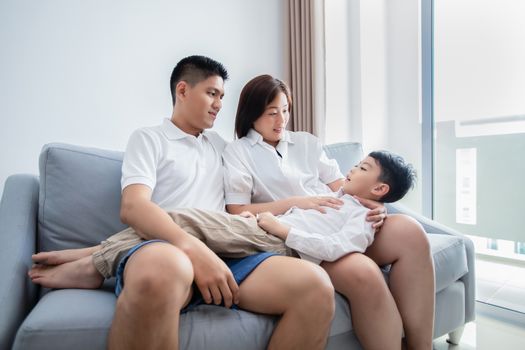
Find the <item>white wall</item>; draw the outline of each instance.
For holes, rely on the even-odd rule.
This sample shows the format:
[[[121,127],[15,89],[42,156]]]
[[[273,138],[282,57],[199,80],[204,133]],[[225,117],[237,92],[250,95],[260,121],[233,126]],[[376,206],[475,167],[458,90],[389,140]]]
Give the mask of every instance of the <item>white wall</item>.
[[[229,70],[231,80],[227,83],[223,109],[214,129],[227,139],[233,138],[233,121],[240,90],[247,81],[257,74],[268,73],[284,78],[284,29],[283,4],[281,0],[205,0],[183,1],[98,0],[84,1],[58,0],[50,1],[28,0],[2,0],[0,7],[0,195],[6,178],[13,173],[38,173],[38,156],[42,145],[51,142],[63,142],[109,149],[123,150],[131,132],[138,127],[157,124],[171,113],[169,82],[171,71],[180,58],[193,54],[203,54],[222,62]]]

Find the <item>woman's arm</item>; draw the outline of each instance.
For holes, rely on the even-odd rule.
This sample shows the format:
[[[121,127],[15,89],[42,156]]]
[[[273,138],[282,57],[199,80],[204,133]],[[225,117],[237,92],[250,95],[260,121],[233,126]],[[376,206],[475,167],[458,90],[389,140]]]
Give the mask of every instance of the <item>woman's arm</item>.
[[[324,213],[326,212],[325,207],[330,207],[338,210],[343,203],[343,201],[337,198],[326,196],[297,196],[271,202],[251,204],[230,204],[226,205],[227,211],[232,214],[239,214],[244,211],[248,211],[254,214],[265,212],[270,212],[274,215],[280,215],[284,213],[294,206],[303,209],[314,209]]]

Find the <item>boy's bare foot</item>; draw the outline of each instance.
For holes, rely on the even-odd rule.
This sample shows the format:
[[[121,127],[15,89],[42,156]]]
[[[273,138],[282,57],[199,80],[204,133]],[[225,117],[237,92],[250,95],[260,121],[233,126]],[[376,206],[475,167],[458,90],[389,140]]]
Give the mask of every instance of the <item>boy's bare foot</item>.
[[[28,272],[29,277],[31,278],[32,282],[47,288],[70,288],[93,289],[99,288],[103,281],[103,277],[95,268],[92,261],[91,255],[89,255],[80,259],[54,266],[38,265],[34,265]]]
[[[95,252],[101,249],[100,245],[91,247],[76,249],[71,249],[56,251],[42,252],[32,255],[32,259],[35,263],[47,265],[58,265],[77,260],[91,255]]]

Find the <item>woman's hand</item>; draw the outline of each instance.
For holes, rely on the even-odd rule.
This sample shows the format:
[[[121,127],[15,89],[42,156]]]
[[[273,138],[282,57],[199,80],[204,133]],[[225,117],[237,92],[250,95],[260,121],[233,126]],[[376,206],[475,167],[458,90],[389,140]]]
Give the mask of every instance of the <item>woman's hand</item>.
[[[314,209],[319,211],[322,213],[326,213],[326,209],[324,207],[334,208],[335,209],[339,209],[343,205],[343,201],[337,198],[332,197],[328,196],[305,196],[303,197],[292,197],[292,201],[293,205],[301,209]]]
[[[286,240],[288,234],[290,229],[289,225],[282,224],[272,213],[268,212],[264,212],[256,215],[257,222],[259,226],[268,233],[280,238]]]
[[[383,203],[375,201],[354,196],[361,204],[371,210],[367,214],[366,221],[373,222],[372,226],[377,233],[383,225],[384,221],[387,217],[386,209]]]

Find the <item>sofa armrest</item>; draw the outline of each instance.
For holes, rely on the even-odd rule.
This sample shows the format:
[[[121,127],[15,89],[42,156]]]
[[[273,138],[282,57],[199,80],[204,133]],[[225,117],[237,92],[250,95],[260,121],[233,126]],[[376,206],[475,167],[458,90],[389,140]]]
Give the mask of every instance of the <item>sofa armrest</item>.
[[[460,280],[464,283],[465,289],[465,323],[474,320],[475,316],[475,254],[474,245],[471,239],[470,239],[463,234],[442,224],[427,218],[417,213],[398,203],[387,204],[387,212],[390,214],[399,213],[408,215],[417,220],[428,234],[443,234],[455,236],[460,238],[463,240],[466,250],[468,273],[461,277]]]
[[[31,175],[13,175],[6,180],[0,206],[0,274],[1,278],[0,289],[0,335],[0,349],[10,349],[17,330],[29,311],[33,307],[37,297],[37,288],[32,284],[27,275],[27,271],[31,266],[31,256],[34,252],[36,243],[39,184],[38,177]]]

